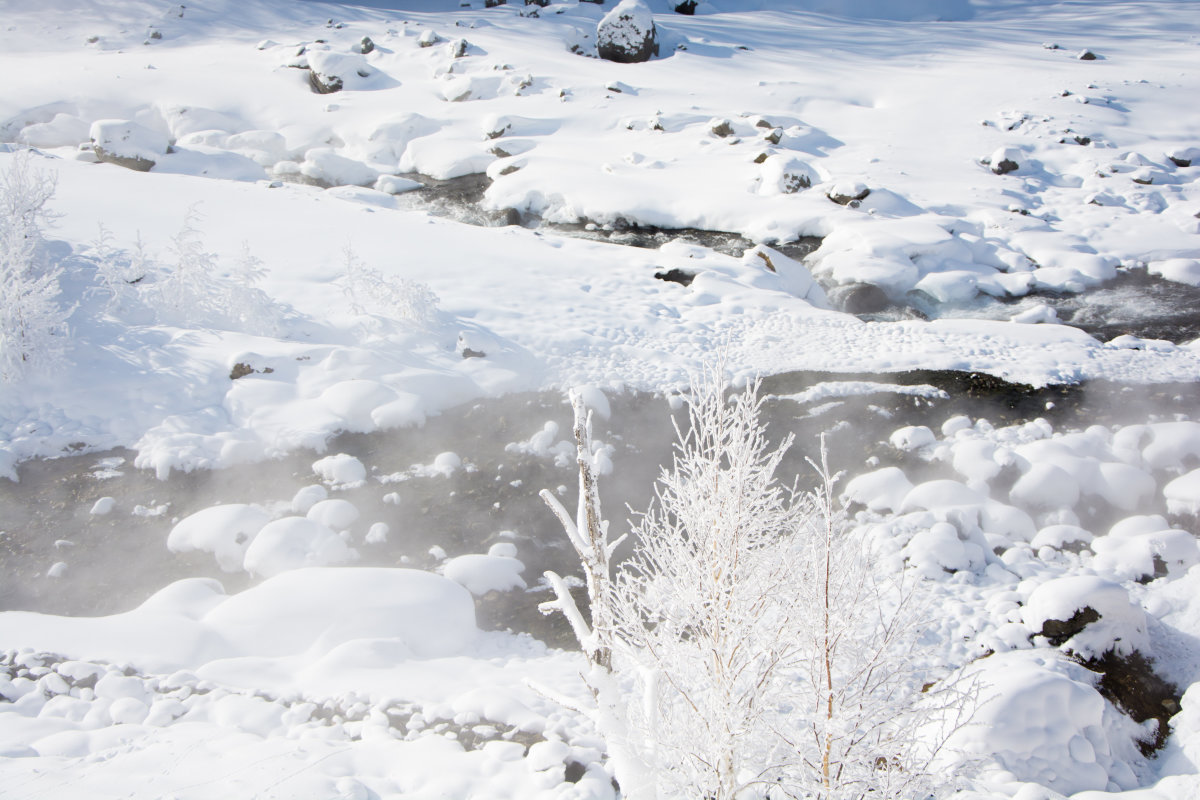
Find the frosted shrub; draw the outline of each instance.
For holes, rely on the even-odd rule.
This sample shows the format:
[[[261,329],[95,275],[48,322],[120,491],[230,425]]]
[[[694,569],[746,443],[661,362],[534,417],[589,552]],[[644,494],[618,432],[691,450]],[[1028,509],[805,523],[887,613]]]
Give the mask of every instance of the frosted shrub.
[[[589,625],[558,575],[546,573],[557,599],[544,608],[567,615],[591,666],[586,678],[594,703],[584,708],[605,738],[625,798],[688,797],[720,799],[787,796],[831,800],[935,796],[944,781],[931,766],[949,734],[961,726],[971,710],[969,687],[931,680],[918,661],[924,619],[903,576],[879,575],[868,547],[847,524],[836,502],[822,442],[818,489],[805,495],[779,482],[774,474],[792,439],[768,446],[756,384],[727,400],[716,372],[709,372],[690,394],[686,428],[678,425],[674,465],[660,475],[653,505],[636,523],[637,551],[612,577],[609,562],[618,542],[609,542],[590,465],[590,426],[579,400],[575,399],[580,486],[579,510],[573,522],[552,496],[542,493],[561,520],[584,566],[592,617]]]
[[[205,250],[202,236],[197,228],[199,215],[193,210],[189,212],[180,230],[172,240],[169,248],[172,264],[160,270],[151,292],[160,320],[169,324],[200,325],[266,335],[274,332],[278,325],[281,311],[268,295],[254,286],[264,274],[261,263],[245,246],[241,256],[229,270],[222,270],[216,255]]]
[[[96,263],[96,280],[99,288],[108,295],[108,308],[115,310],[127,305],[137,295],[137,286],[146,276],[151,266],[139,234],[131,253],[121,253],[114,247],[112,234],[101,224],[97,238],[89,248],[89,254]]]
[[[60,268],[47,262],[43,248],[42,228],[51,220],[46,205],[55,193],[56,181],[50,173],[32,168],[30,151],[21,151],[14,159],[9,169],[0,176],[0,374],[6,382],[23,376],[29,368],[54,363],[65,348],[67,329],[66,321],[72,310],[64,308],[58,303]]]
[[[846,522],[843,511],[835,504],[834,484],[823,440],[820,461],[812,463],[822,482],[807,498],[810,505],[793,540],[797,553],[791,608],[796,656],[785,697],[792,710],[781,730],[791,752],[780,758],[789,762],[780,785],[794,795],[831,800],[936,797],[951,782],[948,776],[936,773],[934,765],[950,735],[967,723],[975,708],[974,688],[969,682],[934,678],[921,659],[926,652],[918,639],[928,627],[929,610],[919,602],[912,576],[882,573],[873,562],[871,548]]]
[[[367,266],[348,246],[343,253],[346,273],[344,287],[355,313],[363,315],[376,315],[422,325],[433,322],[437,315],[439,298],[427,284],[394,276],[389,276]]]

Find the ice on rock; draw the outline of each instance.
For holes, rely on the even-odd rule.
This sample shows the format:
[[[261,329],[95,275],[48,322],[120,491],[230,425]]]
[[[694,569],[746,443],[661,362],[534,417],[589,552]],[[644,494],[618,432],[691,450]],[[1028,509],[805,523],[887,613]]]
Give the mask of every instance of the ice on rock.
[[[1146,266],[1149,272],[1175,282],[1200,287],[1200,260],[1189,258],[1177,258],[1151,262]]]
[[[917,485],[907,493],[898,510],[902,513],[923,509],[928,510],[950,507],[977,507],[983,505],[987,500],[986,496],[960,482],[946,479],[937,479]]]
[[[419,477],[440,477],[449,478],[463,466],[463,461],[455,452],[447,451],[437,455],[431,464],[425,465],[415,465],[412,472]]]
[[[381,175],[376,181],[373,187],[375,190],[392,195],[396,195],[424,188],[424,184],[414,180],[393,175]]]
[[[325,390],[320,397],[321,402],[334,414],[344,420],[345,429],[352,432],[366,432],[374,430],[376,426],[372,418],[373,412],[378,408],[396,400],[398,396],[392,389],[375,381],[363,379],[355,379],[337,383]]]
[[[354,488],[364,484],[366,477],[366,467],[356,458],[346,453],[341,453],[321,458],[312,464],[313,472],[333,488]]]
[[[247,504],[228,504],[206,508],[187,517],[175,525],[168,536],[167,545],[172,552],[204,551],[214,554],[221,569],[228,572],[241,570],[247,548],[263,527],[272,520],[272,515],[261,507]]]
[[[267,523],[246,550],[242,568],[252,574],[265,577],[271,577],[287,571],[308,567],[339,564],[354,559],[357,554],[333,531],[324,525],[302,517],[286,517]]]
[[[1081,546],[1089,544],[1093,538],[1093,534],[1089,531],[1076,525],[1064,524],[1053,524],[1041,528],[1029,543],[1036,550],[1042,547],[1051,547],[1059,549],[1065,549],[1071,546]]]
[[[304,160],[300,163],[299,171],[302,175],[323,185],[334,186],[372,186],[380,176],[379,171],[360,161],[348,157],[331,148],[320,147],[308,150],[304,155]]]
[[[390,527],[387,523],[381,522],[376,522],[370,526],[364,540],[367,544],[377,544],[386,542],[390,531]]]
[[[762,163],[758,193],[766,196],[785,194],[793,194],[808,188],[821,181],[821,177],[811,165],[793,156],[777,154],[769,157]]]
[[[967,480],[968,485],[977,488],[986,488],[987,482],[1000,473],[1001,465],[995,460],[996,448],[994,443],[985,439],[970,439],[954,442],[951,447],[952,454],[952,464],[955,470]]]
[[[942,572],[952,572],[970,569],[982,561],[983,552],[973,543],[963,542],[959,537],[958,532],[954,525],[942,521],[914,534],[902,552],[906,559],[925,575],[936,579]]]
[[[46,122],[37,122],[31,123],[22,128],[17,135],[17,141],[32,147],[45,148],[72,146],[88,141],[90,125],[82,119],[74,115],[63,113],[56,113],[52,119]]]
[[[745,251],[742,257],[742,263],[754,270],[766,269],[770,273],[777,277],[777,284],[769,288],[777,288],[818,308],[829,308],[830,304],[823,290],[806,267],[801,263],[772,248],[762,245],[758,245]]]
[[[1147,426],[1131,426],[1125,437],[1126,444],[1141,448],[1141,454],[1145,466],[1154,469],[1172,469],[1182,471],[1187,463],[1200,458],[1200,422],[1186,421],[1177,421],[1151,424]]]

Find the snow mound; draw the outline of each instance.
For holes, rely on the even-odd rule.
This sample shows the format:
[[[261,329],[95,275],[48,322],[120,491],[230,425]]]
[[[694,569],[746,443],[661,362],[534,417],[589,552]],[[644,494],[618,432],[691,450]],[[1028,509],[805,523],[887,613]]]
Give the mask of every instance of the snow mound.
[[[313,472],[333,488],[354,488],[362,486],[365,482],[366,476],[366,467],[356,458],[346,453],[339,453],[318,460],[312,464]]]
[[[1200,515],[1200,468],[1175,479],[1166,484],[1163,489],[1163,495],[1166,499],[1168,511],[1173,514],[1181,514]]]
[[[344,499],[326,499],[316,503],[306,512],[306,518],[335,531],[345,531],[359,518],[360,514],[356,506]]]
[[[307,567],[333,565],[352,560],[358,555],[339,536],[326,526],[307,518],[297,517],[285,517],[269,523],[262,528],[246,550],[242,567],[251,574],[267,577],[272,577],[287,571]]]
[[[979,694],[986,699],[970,723],[955,739],[954,744],[969,752],[986,753],[1018,780],[1034,782],[1065,795],[1083,791],[1116,791],[1134,789],[1138,783],[1134,768],[1143,763],[1135,743],[1141,729],[1114,709],[1091,685],[1096,675],[1054,652],[1021,650],[999,653],[977,662],[969,672],[980,679]]]
[[[168,536],[167,545],[172,552],[204,551],[214,554],[221,569],[227,572],[234,572],[242,569],[246,551],[255,537],[272,520],[272,515],[258,506],[242,504],[228,504],[206,508],[187,517],[175,525]]]
[[[520,576],[526,566],[512,555],[488,554],[468,554],[452,558],[443,565],[443,573],[445,577],[463,586],[474,595],[481,596],[493,591],[500,592],[526,588],[527,584]]]
[[[204,625],[219,633],[238,653],[263,657],[301,654],[318,644],[323,651],[357,638],[401,639],[417,658],[433,658],[459,654],[477,636],[473,599],[460,585],[434,574],[406,569],[361,568],[298,569],[275,577],[223,601],[203,617]]]

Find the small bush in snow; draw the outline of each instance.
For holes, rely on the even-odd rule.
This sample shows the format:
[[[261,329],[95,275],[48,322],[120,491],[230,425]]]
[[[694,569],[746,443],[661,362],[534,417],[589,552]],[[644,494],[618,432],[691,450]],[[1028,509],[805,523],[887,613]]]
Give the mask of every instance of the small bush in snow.
[[[419,324],[428,324],[436,319],[439,299],[427,284],[394,276],[389,276],[369,267],[348,247],[344,252],[346,274],[344,288],[356,313],[366,315],[377,315]]]
[[[97,239],[90,245],[89,254],[94,260],[96,265],[96,279],[100,289],[108,295],[108,305],[110,309],[117,309],[125,305],[136,296],[137,286],[146,276],[150,270],[150,262],[139,234],[131,253],[121,253],[114,247],[112,233],[101,225]]]
[[[46,205],[55,193],[56,181],[50,173],[34,169],[29,151],[22,151],[14,159],[9,169],[0,176],[0,374],[6,382],[23,376],[29,368],[52,363],[60,356],[65,346],[67,330],[66,321],[71,312],[58,303],[60,268],[47,262],[43,248],[42,228],[51,220]]]
[[[260,280],[263,274],[261,262],[246,249],[230,269],[223,271],[216,255],[205,250],[202,237],[197,227],[198,215],[192,210],[171,243],[172,264],[160,272],[150,291],[160,320],[168,324],[203,325],[258,334],[273,333],[281,312],[271,298],[252,285]]]

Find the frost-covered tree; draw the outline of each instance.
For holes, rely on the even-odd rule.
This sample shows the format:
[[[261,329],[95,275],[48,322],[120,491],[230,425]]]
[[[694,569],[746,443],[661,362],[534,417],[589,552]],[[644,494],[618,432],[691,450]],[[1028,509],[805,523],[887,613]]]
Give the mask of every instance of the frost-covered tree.
[[[43,246],[43,227],[51,221],[47,204],[54,194],[56,182],[52,173],[34,168],[30,151],[21,151],[12,161],[10,166],[0,177],[0,375],[7,381],[16,380],[34,366],[50,364],[61,354],[66,342],[67,320],[72,310],[59,304],[61,268],[48,263]]]
[[[767,440],[756,383],[728,398],[716,369],[697,381],[689,398],[686,424],[678,424],[674,463],[660,475],[653,505],[635,524],[636,553],[612,575],[612,551],[590,467],[590,428],[579,401],[575,401],[581,499],[575,521],[546,493],[583,562],[592,616],[590,623],[583,617],[560,576],[547,573],[557,599],[546,606],[566,613],[589,661],[588,684],[595,702],[584,708],[608,742],[616,776],[626,798],[689,797],[723,800],[757,797],[885,800],[935,795],[946,780],[934,773],[934,761],[947,737],[970,715],[970,687],[935,679],[921,659],[922,616],[911,581],[879,571],[865,543],[836,506],[824,445],[816,466],[821,482],[814,492],[800,494],[774,474],[793,438],[772,447]]]
[[[660,794],[669,797],[700,797],[729,800],[774,783],[787,763],[777,761],[775,732],[784,722],[777,698],[788,690],[789,667],[799,656],[792,594],[799,565],[790,535],[810,511],[803,498],[776,479],[775,472],[792,439],[772,448],[758,419],[762,401],[753,384],[727,401],[720,378],[711,370],[692,388],[686,425],[676,427],[678,441],[673,466],[660,475],[652,508],[641,517],[633,532],[639,546],[616,580],[617,662],[629,676],[642,702],[630,709],[631,723],[653,741],[650,757]]]

